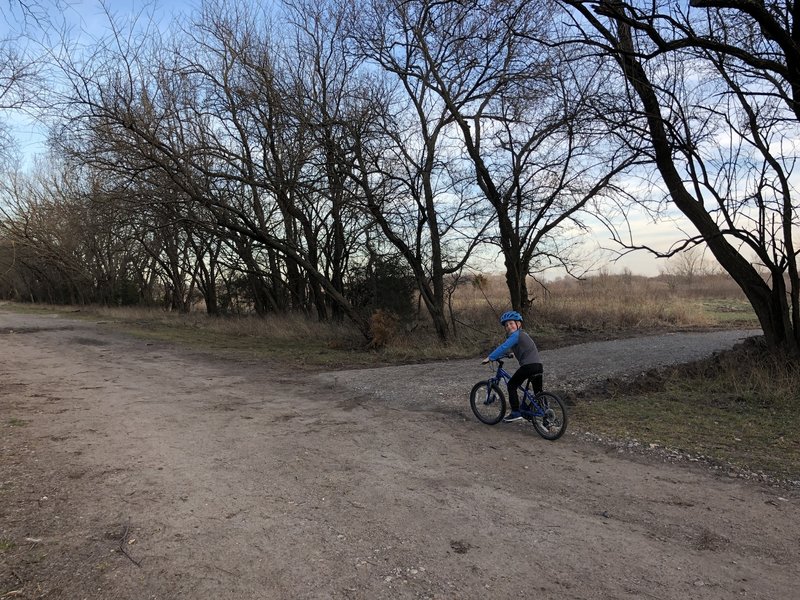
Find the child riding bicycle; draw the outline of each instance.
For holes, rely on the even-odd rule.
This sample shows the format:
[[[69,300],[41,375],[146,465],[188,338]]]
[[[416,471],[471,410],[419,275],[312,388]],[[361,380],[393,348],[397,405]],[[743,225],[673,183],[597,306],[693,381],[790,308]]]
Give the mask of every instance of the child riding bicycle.
[[[542,380],[543,368],[536,345],[532,338],[522,329],[523,321],[521,314],[516,311],[506,311],[500,318],[500,323],[505,329],[507,337],[505,341],[493,351],[483,360],[482,364],[501,359],[510,351],[512,351],[520,366],[508,382],[509,399],[511,411],[503,420],[503,422],[514,422],[522,419],[519,402],[518,389],[527,379],[531,380],[534,392],[538,395],[542,390]]]

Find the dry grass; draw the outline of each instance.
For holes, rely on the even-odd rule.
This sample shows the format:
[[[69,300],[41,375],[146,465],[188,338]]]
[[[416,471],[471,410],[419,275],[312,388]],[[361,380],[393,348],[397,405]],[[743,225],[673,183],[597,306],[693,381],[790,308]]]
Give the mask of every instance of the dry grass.
[[[370,355],[364,351],[364,338],[347,323],[320,323],[301,314],[256,316],[212,317],[202,313],[179,314],[139,309],[101,309],[92,309],[91,314],[107,319],[116,327],[143,338],[188,345],[197,350],[213,352],[225,352],[256,359],[270,359],[297,365],[334,366],[352,364],[368,364]]]
[[[602,275],[584,280],[564,279],[543,284],[531,282],[529,286],[533,299],[533,306],[525,325],[542,348],[558,346],[571,341],[624,336],[637,333],[694,329],[754,327],[758,324],[752,309],[737,286],[731,281],[716,275],[681,283],[664,277],[650,278],[628,275]],[[483,276],[481,285],[462,285],[454,295],[453,307],[458,319],[459,344],[484,344],[503,335],[497,327],[497,317],[509,307],[508,295],[503,278]]]
[[[75,316],[107,321],[143,337],[185,343],[197,348],[243,352],[258,357],[273,357],[313,365],[329,365],[388,363],[479,356],[501,341],[503,334],[497,323],[498,315],[510,308],[504,278],[497,276],[482,276],[480,287],[469,282],[458,287],[453,295],[450,324],[454,334],[447,344],[439,342],[424,312],[412,323],[399,323],[389,314],[380,312],[371,319],[376,339],[371,345],[348,323],[322,323],[301,314],[212,318],[201,312],[182,314],[142,308],[82,307],[77,313],[74,308],[17,306],[17,310],[68,310]],[[535,301],[526,326],[542,348],[551,348],[575,341],[622,336],[645,332],[699,328],[757,326],[751,309],[733,283],[715,276],[694,279],[691,284],[677,284],[674,279],[640,277],[629,275],[601,275],[581,281],[565,279],[541,285],[531,281],[530,289]]]

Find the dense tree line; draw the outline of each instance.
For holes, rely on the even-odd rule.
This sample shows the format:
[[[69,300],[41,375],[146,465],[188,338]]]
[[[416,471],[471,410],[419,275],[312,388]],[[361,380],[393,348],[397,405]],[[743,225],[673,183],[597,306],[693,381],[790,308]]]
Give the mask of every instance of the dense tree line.
[[[17,279],[6,293],[48,301],[162,302],[174,310],[187,310],[199,297],[214,314],[245,305],[258,312],[302,310],[322,320],[347,316],[368,333],[367,317],[376,299],[386,295],[376,283],[396,280],[380,270],[403,267],[442,340],[451,335],[445,304],[476,246],[496,242],[509,269],[512,298],[522,311],[530,304],[524,280],[535,264],[568,261],[569,228],[582,227],[578,212],[628,161],[614,158],[609,169],[597,169],[598,154],[587,160],[587,147],[605,139],[591,118],[577,118],[581,100],[594,85],[554,73],[556,57],[539,39],[544,19],[522,1],[493,9],[489,3],[376,2],[356,8],[345,2],[288,2],[276,27],[269,16],[242,3],[206,2],[194,22],[166,35],[146,29],[133,36],[116,29],[114,36],[82,53],[64,53],[57,64],[67,85],[52,102],[59,109],[52,136],[55,168],[76,178],[71,201],[89,211],[72,231],[71,241],[45,249],[24,225],[30,213],[70,201],[14,192],[5,233],[14,250]],[[88,249],[98,245],[109,251],[112,240],[130,255],[115,262],[94,260]],[[42,280],[40,262],[56,272]],[[51,263],[54,254],[65,253],[61,263]],[[376,289],[368,299],[363,289]]]
[[[454,332],[446,310],[449,296],[478,248],[501,258],[513,307],[525,313],[531,308],[527,278],[548,266],[576,267],[574,249],[587,229],[587,214],[604,221],[623,249],[644,246],[624,233],[626,210],[635,202],[654,212],[676,206],[697,229],[664,255],[703,243],[749,296],[771,345],[797,352],[800,345],[800,303],[795,244],[798,214],[792,175],[797,124],[796,31],[790,7],[731,0],[684,5],[588,0],[371,0],[367,2],[286,0],[278,8],[260,9],[254,3],[207,0],[192,18],[167,31],[141,21],[124,28],[110,14],[111,34],[88,47],[50,54],[48,71],[59,77],[46,96],[53,154],[36,172],[7,178],[0,227],[0,295],[51,302],[153,303],[185,311],[201,300],[209,313],[302,311],[321,320],[348,318],[369,336],[368,314],[390,298],[409,297],[412,287],[443,341]]]

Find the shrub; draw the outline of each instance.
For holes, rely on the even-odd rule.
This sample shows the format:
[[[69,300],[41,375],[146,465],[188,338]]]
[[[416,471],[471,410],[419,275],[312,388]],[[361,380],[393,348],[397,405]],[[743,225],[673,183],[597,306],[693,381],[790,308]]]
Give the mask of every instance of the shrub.
[[[379,349],[394,341],[397,336],[399,328],[399,318],[393,313],[383,309],[379,309],[371,315],[370,322],[371,340],[369,344],[370,348]]]
[[[414,312],[414,299],[416,288],[414,279],[407,266],[396,256],[376,257],[369,261],[367,265],[356,270],[351,278],[346,291],[347,296],[355,308],[365,309],[369,313],[383,310],[392,313],[402,321],[410,320]]]

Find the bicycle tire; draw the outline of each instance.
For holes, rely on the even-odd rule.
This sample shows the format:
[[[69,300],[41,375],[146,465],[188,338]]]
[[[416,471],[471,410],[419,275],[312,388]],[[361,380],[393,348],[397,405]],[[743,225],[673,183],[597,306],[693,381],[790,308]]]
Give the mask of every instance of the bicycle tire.
[[[562,400],[557,396],[549,392],[540,392],[536,397],[536,401],[545,412],[544,416],[535,416],[532,421],[535,429],[544,439],[551,441],[556,440],[562,436],[566,430],[568,419],[566,408]]]
[[[506,399],[500,387],[493,383],[491,384],[487,381],[482,381],[475,384],[470,393],[470,405],[474,414],[483,424],[494,425],[500,422],[505,415],[506,409]]]

